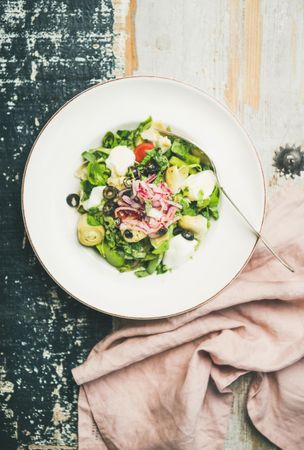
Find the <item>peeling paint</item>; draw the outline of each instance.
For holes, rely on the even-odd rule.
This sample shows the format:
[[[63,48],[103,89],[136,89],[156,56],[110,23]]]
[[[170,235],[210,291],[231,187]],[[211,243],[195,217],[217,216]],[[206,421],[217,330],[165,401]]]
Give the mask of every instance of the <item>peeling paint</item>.
[[[262,20],[260,10],[260,0],[245,0],[244,38],[244,53],[245,61],[244,84],[244,103],[250,105],[253,109],[258,110],[260,101],[260,87],[261,65],[261,54],[262,32]]]
[[[94,344],[111,330],[111,319],[87,308],[72,299],[53,283],[41,267],[27,242],[21,217],[20,204],[21,179],[27,155],[41,127],[60,106],[78,92],[99,81],[113,78],[116,68],[113,46],[113,9],[111,0],[93,0],[89,2],[56,0],[47,3],[42,0],[5,0],[0,3],[0,148],[1,167],[0,178],[2,201],[1,225],[7,231],[0,234],[0,244],[2,260],[1,272],[0,375],[0,447],[4,449],[18,448],[23,450],[46,449],[77,449],[77,403],[78,389],[71,376],[71,368],[82,362]]]
[[[37,65],[35,61],[32,61],[31,64],[31,72],[30,77],[31,81],[36,81],[36,77],[38,72],[37,69]]]
[[[229,58],[228,77],[227,84],[225,90],[225,99],[228,106],[229,106],[234,113],[237,109],[239,98],[238,98],[240,62],[239,36],[240,30],[240,0],[232,0],[230,10],[230,27]]]
[[[123,75],[131,75],[137,67],[137,57],[135,45],[134,17],[136,8],[136,0],[113,0],[114,12],[114,36],[113,49],[116,59],[115,76],[119,77]]]

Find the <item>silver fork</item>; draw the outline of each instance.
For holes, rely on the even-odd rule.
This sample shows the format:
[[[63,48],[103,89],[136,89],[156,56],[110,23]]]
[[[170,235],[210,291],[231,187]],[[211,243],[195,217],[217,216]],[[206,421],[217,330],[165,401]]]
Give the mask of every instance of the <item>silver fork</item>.
[[[207,154],[195,144],[188,139],[169,131],[155,128],[162,135],[170,137],[174,137],[182,140],[190,144],[194,147],[192,152],[197,156],[199,156],[202,163],[211,167],[216,177],[218,186],[222,193],[223,193],[230,203],[241,216],[248,225],[258,239],[260,239],[272,255],[287,269],[292,272],[295,272],[295,270],[283,257],[278,254],[255,228],[249,221],[242,211],[238,207],[231,198],[221,184],[219,178],[216,168],[213,162]]]

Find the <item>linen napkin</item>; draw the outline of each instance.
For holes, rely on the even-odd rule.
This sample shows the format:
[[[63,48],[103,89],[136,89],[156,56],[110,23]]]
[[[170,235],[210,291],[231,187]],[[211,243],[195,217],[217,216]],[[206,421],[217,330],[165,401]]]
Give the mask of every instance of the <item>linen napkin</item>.
[[[85,362],[72,371],[79,388],[79,450],[223,450],[229,416],[233,398],[229,385],[240,376],[252,370],[255,374],[249,390],[247,409],[254,426],[271,441],[284,450],[299,450],[304,448],[304,324],[304,189],[286,184],[272,198],[263,231],[274,246],[297,270],[294,274],[289,272],[259,243],[249,263],[240,276],[215,298],[194,310],[172,318],[153,321],[121,321],[120,328],[95,346]]]

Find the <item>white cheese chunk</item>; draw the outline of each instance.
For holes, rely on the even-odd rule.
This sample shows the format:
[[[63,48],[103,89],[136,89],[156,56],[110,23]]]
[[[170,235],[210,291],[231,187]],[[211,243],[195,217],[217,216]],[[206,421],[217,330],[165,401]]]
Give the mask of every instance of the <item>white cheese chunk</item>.
[[[190,175],[185,181],[182,186],[184,188],[188,188],[188,193],[186,194],[191,201],[198,200],[200,192],[203,192],[203,199],[209,198],[212,193],[215,187],[216,183],[216,178],[213,171],[209,170],[204,171]]]
[[[92,190],[89,197],[82,205],[85,210],[89,210],[90,208],[97,207],[99,206],[103,198],[103,191],[105,187],[106,186],[97,186],[92,189]]]
[[[131,149],[126,146],[115,146],[111,151],[109,156],[106,161],[106,165],[111,171],[113,177],[117,177],[125,175],[129,167],[135,163],[135,154]]]
[[[169,243],[169,248],[165,254],[163,262],[166,266],[172,269],[178,267],[184,263],[192,257],[195,251],[195,248],[197,244],[197,240],[187,240],[179,234],[171,239]]]

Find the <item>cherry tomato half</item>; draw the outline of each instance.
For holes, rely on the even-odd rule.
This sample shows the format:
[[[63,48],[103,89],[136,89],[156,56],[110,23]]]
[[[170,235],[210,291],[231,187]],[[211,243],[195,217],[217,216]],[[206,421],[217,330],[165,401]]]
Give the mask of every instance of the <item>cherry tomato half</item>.
[[[135,158],[137,162],[141,162],[145,157],[147,153],[147,151],[153,149],[154,147],[154,145],[152,143],[148,142],[147,143],[143,143],[134,148],[135,156]]]

